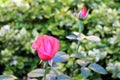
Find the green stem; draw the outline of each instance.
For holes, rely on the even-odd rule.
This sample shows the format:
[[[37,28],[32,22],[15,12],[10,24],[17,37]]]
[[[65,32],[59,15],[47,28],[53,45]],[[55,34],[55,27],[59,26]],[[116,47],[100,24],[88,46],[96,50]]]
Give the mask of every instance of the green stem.
[[[83,29],[82,21],[79,20],[79,27],[78,25],[79,32],[79,36],[78,34],[79,38],[81,34]],[[78,43],[77,52],[78,54],[78,50],[80,45],[80,40],[78,40]]]
[[[44,77],[43,76],[44,79],[42,80],[46,80],[46,76],[47,70],[47,62],[44,62],[44,66],[43,66],[45,70]]]
[[[79,27],[78,25],[79,33],[79,37],[83,29],[82,21],[79,20]]]
[[[79,33],[78,37],[80,37],[81,34],[83,29],[82,21],[79,20],[79,26],[78,27]],[[75,58],[73,58],[73,62],[72,69],[72,75],[71,75],[73,78],[74,74],[74,70],[75,66],[74,68],[75,64]],[[78,55],[79,50],[80,42],[80,41],[79,39],[78,41],[76,51]]]
[[[71,76],[74,77],[74,70],[75,62],[75,58],[71,58],[73,59],[73,64],[72,62],[73,66],[72,64],[72,71],[71,69],[72,73]]]

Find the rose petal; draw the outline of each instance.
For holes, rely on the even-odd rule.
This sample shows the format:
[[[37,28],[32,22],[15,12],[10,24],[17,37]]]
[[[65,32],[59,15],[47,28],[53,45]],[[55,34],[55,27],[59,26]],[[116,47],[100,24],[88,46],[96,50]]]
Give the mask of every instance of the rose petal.
[[[37,49],[37,47],[38,47],[36,43],[33,43],[32,46],[33,49]]]
[[[42,37],[44,38],[43,42],[44,44],[44,48],[45,52],[49,54],[49,56],[52,50],[52,47],[50,43],[49,37],[47,36]]]
[[[51,56],[49,55],[45,52],[41,50],[38,50],[38,55],[41,60],[51,60]]]
[[[42,60],[51,60],[57,52],[59,50],[60,44],[59,40],[58,40],[55,38],[51,36],[45,35],[41,36],[38,36],[36,40],[32,45],[32,48],[36,49],[38,53],[39,58]]]
[[[57,38],[50,37],[50,38],[52,45],[53,49],[52,47],[53,51],[52,49],[52,57],[56,54],[60,47],[60,43],[59,40],[55,39]]]
[[[85,19],[87,15],[87,9],[84,5],[84,8],[78,13],[77,18],[79,19],[80,18]]]

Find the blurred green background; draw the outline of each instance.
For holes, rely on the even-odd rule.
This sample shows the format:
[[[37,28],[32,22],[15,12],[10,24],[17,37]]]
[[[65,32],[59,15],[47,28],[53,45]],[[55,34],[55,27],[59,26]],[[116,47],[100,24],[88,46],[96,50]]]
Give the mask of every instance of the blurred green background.
[[[75,47],[77,44],[73,41],[67,40],[66,37],[67,35],[72,34],[72,32],[78,31],[78,25],[79,27],[78,20],[76,14],[82,9],[84,5],[90,10],[89,14],[85,20],[84,21],[84,28],[83,33],[86,35],[95,35],[100,37],[101,38],[101,42],[97,43],[89,42],[85,40],[80,46],[79,54],[83,55],[84,56],[93,63],[97,63],[101,65],[106,69],[108,73],[107,75],[103,75],[97,74],[93,72],[88,78],[89,79],[84,79],[81,75],[79,70],[80,66],[77,65],[76,70],[74,73],[75,75],[75,80],[116,80],[120,79],[120,0],[0,0],[0,75],[5,74],[10,75],[14,75],[20,80],[24,80],[27,75],[27,73],[34,69],[38,68],[42,65],[39,64],[39,59],[36,53],[36,52],[31,49],[31,45],[33,42],[36,36],[45,34],[54,36],[55,37],[59,39],[61,43],[61,47],[60,50],[65,52],[70,55],[71,54],[75,52]],[[72,63],[71,65],[72,60],[71,58],[68,62],[61,64],[62,68],[61,67],[61,71],[69,76],[70,76],[69,71],[72,65]]]

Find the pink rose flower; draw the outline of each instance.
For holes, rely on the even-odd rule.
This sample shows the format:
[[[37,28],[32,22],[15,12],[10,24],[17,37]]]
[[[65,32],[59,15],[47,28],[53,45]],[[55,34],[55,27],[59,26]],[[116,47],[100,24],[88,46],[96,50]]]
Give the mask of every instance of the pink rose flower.
[[[78,13],[77,18],[80,19],[78,18],[85,19],[87,15],[87,9],[84,5],[84,8]]]
[[[60,43],[59,40],[58,40],[55,38],[51,36],[45,35],[41,36],[38,36],[34,43],[32,44],[32,48],[36,50],[37,50],[39,58],[42,60],[46,61],[47,60],[51,60],[57,52],[58,51],[60,47]]]

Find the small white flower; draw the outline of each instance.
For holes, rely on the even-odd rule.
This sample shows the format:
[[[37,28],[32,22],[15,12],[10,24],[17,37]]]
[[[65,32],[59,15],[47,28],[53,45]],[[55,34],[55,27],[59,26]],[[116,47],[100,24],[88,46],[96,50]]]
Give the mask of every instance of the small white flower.
[[[81,51],[81,55],[85,57],[87,56],[86,52],[85,51]]]
[[[110,9],[109,7],[108,12],[111,13],[112,11],[111,7]]]
[[[89,56],[95,56],[95,53],[91,50],[89,50],[88,53]]]
[[[10,30],[10,25],[5,25],[4,24],[3,29],[8,30]]]
[[[97,63],[100,59],[101,58],[97,56],[95,59],[95,60]]]

